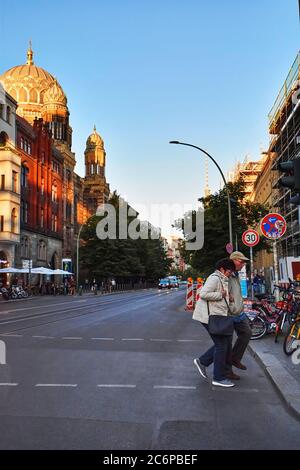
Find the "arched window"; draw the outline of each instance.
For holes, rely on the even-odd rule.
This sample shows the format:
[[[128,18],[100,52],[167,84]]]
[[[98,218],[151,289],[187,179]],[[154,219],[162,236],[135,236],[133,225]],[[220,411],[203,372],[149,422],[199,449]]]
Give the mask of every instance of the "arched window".
[[[29,256],[29,241],[28,237],[22,237],[21,240],[21,257],[28,258]]]
[[[22,88],[19,91],[19,100],[17,101],[24,102],[28,102],[28,94],[26,89]]]
[[[0,118],[3,119],[4,119],[4,104],[2,103],[0,103]]]
[[[24,139],[25,138],[21,137],[20,142],[20,146],[23,151],[24,148]]]
[[[11,109],[8,105],[7,107],[6,114],[6,119],[7,123],[9,123],[10,125],[11,121]]]
[[[17,212],[15,208],[14,207],[11,213],[11,230],[14,234],[16,232],[17,228]]]
[[[45,241],[41,240],[40,239],[38,246],[38,258],[41,260],[46,260],[46,245]]]
[[[24,188],[28,187],[28,179],[29,169],[24,165],[22,165],[21,168],[21,186]]]
[[[36,103],[37,101],[37,91],[35,89],[31,89],[29,93],[29,101],[32,102]]]

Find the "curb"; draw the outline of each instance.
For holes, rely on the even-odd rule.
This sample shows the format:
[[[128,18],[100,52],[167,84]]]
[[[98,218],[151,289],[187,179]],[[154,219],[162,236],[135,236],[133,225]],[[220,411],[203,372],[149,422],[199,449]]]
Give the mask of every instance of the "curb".
[[[275,356],[267,352],[260,350],[260,347],[256,348],[248,343],[248,350],[262,368],[267,376],[272,382],[281,398],[289,410],[300,420],[300,391],[299,382],[289,373]]]

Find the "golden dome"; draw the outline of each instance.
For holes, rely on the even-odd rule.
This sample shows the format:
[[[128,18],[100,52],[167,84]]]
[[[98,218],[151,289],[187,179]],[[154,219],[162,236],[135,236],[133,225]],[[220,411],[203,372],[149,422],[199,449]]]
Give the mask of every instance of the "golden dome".
[[[103,148],[104,144],[103,140],[100,135],[96,132],[96,126],[94,126],[94,128],[93,132],[88,138],[86,142],[86,147],[89,148],[94,148],[97,146],[101,146],[99,147]]]
[[[33,52],[30,45],[29,49],[27,51],[27,60],[26,64],[13,67],[0,75],[0,79],[6,91],[13,96],[18,103],[17,113],[30,121],[36,117],[41,117],[41,112],[44,101],[44,95],[47,90],[55,84],[60,88],[62,94],[65,96],[61,87],[53,76],[48,72],[42,68],[35,65],[33,61]]]
[[[43,99],[45,105],[48,104],[60,104],[66,106],[67,102],[67,99],[61,87],[58,83],[56,79],[54,83],[45,93]]]

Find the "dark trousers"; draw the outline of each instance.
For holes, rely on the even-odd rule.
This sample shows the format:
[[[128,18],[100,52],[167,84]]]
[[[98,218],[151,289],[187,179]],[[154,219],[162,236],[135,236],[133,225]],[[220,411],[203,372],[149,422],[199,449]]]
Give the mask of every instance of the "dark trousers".
[[[234,323],[234,329],[237,335],[237,338],[234,345],[232,349],[232,360],[240,362],[243,356],[247,346],[250,340],[252,332],[250,327],[248,318],[244,318],[242,321]]]
[[[231,364],[232,344],[232,336],[218,335],[214,335],[209,333],[214,343],[214,345],[205,352],[200,358],[200,363],[206,367],[207,367],[214,362],[214,367],[213,376],[214,380],[220,381],[226,379],[226,372],[228,369],[225,364]],[[208,332],[208,325],[203,323],[202,324]]]

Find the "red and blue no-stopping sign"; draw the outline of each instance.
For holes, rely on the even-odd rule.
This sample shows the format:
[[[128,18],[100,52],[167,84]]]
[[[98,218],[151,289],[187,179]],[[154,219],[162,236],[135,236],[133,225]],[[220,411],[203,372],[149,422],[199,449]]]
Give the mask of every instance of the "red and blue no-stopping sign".
[[[281,238],[285,234],[287,227],[286,221],[284,217],[277,213],[270,213],[263,217],[261,221],[260,227],[262,233],[266,238],[275,240]]]

